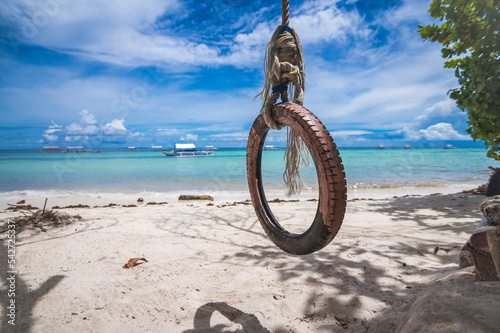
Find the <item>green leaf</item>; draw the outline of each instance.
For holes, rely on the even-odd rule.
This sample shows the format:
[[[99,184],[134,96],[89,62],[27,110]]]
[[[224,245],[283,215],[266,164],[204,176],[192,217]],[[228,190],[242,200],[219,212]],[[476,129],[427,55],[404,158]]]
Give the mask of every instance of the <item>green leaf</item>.
[[[432,42],[439,42],[443,47],[441,51],[443,58],[447,59],[444,63],[444,67],[454,69],[461,88],[452,89],[448,92],[451,98],[455,100],[459,108],[467,113],[469,118],[467,131],[474,140],[482,140],[488,149],[487,156],[496,159],[500,159],[500,37],[499,33],[500,25],[500,0],[433,0],[428,11],[432,17],[441,21],[440,25],[433,24],[425,26],[419,24],[418,31],[423,38]]]

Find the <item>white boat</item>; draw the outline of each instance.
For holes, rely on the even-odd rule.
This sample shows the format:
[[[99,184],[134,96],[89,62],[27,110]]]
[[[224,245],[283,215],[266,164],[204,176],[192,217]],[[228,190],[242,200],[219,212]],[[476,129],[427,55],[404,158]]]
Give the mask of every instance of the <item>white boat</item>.
[[[265,151],[279,151],[280,149],[275,147],[272,145],[265,145],[263,149]]]
[[[411,149],[411,146],[409,145],[404,145],[403,149]]]
[[[444,145],[443,149],[453,149],[455,148],[451,145],[449,144],[445,146]]]
[[[213,146],[205,146],[203,150],[208,151],[216,151],[220,150],[220,149]]]
[[[387,149],[384,145],[380,144],[377,146],[377,149]]]
[[[212,153],[212,151],[200,150],[196,148],[195,144],[191,143],[185,144],[179,144],[175,143],[175,149],[172,151],[163,152],[164,156],[171,157],[183,157],[204,156],[210,156]]]
[[[151,148],[152,151],[163,151],[167,149],[162,148],[164,147],[160,145],[152,145]]]
[[[64,151],[61,149],[57,146],[44,146],[42,150],[38,152],[45,153],[56,153]]]

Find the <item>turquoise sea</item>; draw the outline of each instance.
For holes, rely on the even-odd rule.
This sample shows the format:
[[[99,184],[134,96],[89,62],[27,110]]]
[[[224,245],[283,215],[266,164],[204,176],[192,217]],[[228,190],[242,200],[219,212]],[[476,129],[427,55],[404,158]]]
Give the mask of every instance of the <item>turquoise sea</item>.
[[[164,157],[160,151],[147,151],[101,150],[101,153],[40,153],[34,150],[0,150],[0,196],[29,191],[35,191],[41,195],[45,192],[73,195],[77,193],[90,192],[94,193],[183,192],[223,193],[227,196],[233,193],[247,191],[246,166],[246,151],[242,149],[223,149],[208,157]],[[486,157],[485,150],[476,148],[438,149],[352,149],[340,149],[345,169],[348,186],[351,190],[358,189],[391,189],[447,187],[471,188],[487,181],[489,173],[484,170],[491,166],[499,167],[500,163]],[[282,176],[284,165],[283,159],[284,151],[265,151],[263,158],[263,174],[266,190],[285,192]],[[301,168],[306,187],[313,190],[317,187],[315,168]]]

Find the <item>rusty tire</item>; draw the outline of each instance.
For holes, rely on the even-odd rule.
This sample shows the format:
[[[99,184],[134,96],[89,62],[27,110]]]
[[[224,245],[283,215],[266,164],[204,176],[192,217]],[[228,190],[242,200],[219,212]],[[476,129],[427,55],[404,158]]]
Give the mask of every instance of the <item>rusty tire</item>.
[[[319,191],[319,197],[316,215],[310,227],[302,235],[289,232],[280,225],[274,216],[267,202],[264,190],[261,171],[262,151],[269,128],[264,121],[263,116],[259,115],[253,124],[250,131],[247,148],[247,175],[252,202],[260,223],[271,240],[281,249],[292,254],[302,255],[314,252],[324,247],[331,242],[338,232],[342,224],[346,207],[346,185],[344,169],[336,146],[327,129],[315,115],[300,105],[292,103],[282,103],[274,106],[272,110],[272,116],[278,122],[289,126],[299,134],[309,150],[315,165],[318,179]]]

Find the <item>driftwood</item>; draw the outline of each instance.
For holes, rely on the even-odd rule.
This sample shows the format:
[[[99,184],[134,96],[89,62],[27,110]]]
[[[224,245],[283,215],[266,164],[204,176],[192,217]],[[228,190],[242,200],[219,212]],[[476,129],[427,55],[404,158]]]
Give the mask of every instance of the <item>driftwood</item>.
[[[178,199],[179,200],[208,200],[212,201],[215,199],[211,196],[207,195],[180,195]]]

